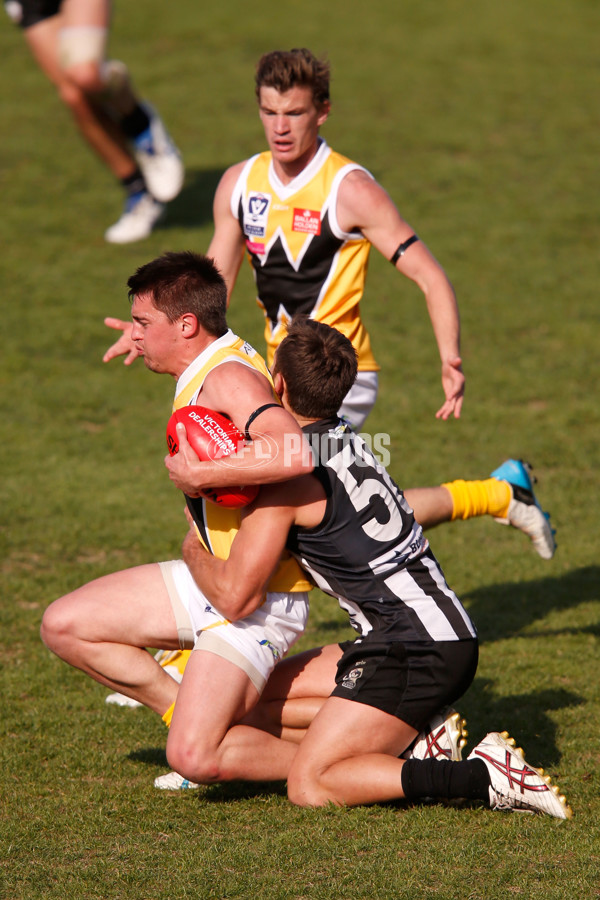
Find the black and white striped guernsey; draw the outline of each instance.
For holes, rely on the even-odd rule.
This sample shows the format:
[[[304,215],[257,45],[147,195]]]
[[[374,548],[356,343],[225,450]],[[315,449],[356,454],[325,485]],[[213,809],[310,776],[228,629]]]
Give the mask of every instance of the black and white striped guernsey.
[[[362,635],[377,633],[384,641],[454,641],[476,637],[475,629],[460,601],[449,587],[423,533],[401,491],[382,465],[376,459],[362,438],[334,418],[307,425],[303,430],[312,447],[316,465],[314,475],[320,479],[327,496],[326,513],[320,525],[313,529],[291,528],[287,546],[321,589],[339,600],[341,606],[349,613],[352,626]]]

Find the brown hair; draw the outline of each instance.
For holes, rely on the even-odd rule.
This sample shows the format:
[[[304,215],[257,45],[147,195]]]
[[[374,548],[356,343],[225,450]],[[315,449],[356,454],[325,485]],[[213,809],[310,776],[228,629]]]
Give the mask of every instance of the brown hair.
[[[219,337],[227,331],[226,311],[227,307],[227,289],[223,278],[212,260],[205,256],[188,251],[167,253],[138,268],[127,282],[129,299],[133,301],[134,295],[149,294],[156,308],[163,312],[172,323],[186,313],[193,313],[204,330],[215,337]]]
[[[273,51],[262,56],[258,63],[255,77],[256,95],[260,102],[260,87],[274,87],[279,93],[284,93],[294,87],[311,87],[313,101],[318,111],[329,99],[330,65],[325,59],[318,60],[308,49],[302,48],[288,51]]]
[[[288,402],[293,411],[304,417],[317,419],[328,418],[336,415],[346,395],[354,383],[357,372],[357,355],[349,339],[335,328],[304,316],[293,318],[287,335],[278,348],[275,356],[274,373],[279,373],[285,381]]]

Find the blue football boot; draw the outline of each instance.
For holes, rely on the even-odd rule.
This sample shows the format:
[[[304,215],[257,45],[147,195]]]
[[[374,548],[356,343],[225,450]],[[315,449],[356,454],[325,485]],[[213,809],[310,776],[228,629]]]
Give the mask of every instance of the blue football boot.
[[[519,529],[529,536],[537,553],[544,559],[551,559],[555,553],[556,547],[554,536],[555,532],[551,527],[549,520],[549,514],[543,511],[537,500],[533,490],[533,484],[535,479],[531,474],[531,464],[519,460],[509,459],[491,473],[491,477],[507,482],[511,488],[512,496],[506,518],[497,518],[496,521]]]

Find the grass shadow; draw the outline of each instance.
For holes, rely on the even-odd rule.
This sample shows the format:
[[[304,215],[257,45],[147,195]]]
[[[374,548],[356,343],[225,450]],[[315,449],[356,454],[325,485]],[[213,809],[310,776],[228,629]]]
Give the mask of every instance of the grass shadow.
[[[206,787],[202,796],[203,802],[220,803],[230,803],[242,800],[248,800],[270,796],[288,797],[285,782],[281,781],[267,782],[249,782],[235,781],[233,782],[217,784]]]
[[[179,196],[168,204],[166,220],[157,227],[163,230],[178,228],[200,228],[207,224],[212,222],[212,210],[214,195],[224,169],[209,169],[205,170],[189,170],[186,174],[186,182]]]
[[[578,706],[586,702],[582,697],[565,689],[559,688],[505,695],[495,695],[493,681],[477,677],[466,694],[457,705],[461,713],[466,715],[469,734],[469,750],[475,745],[490,731],[507,731],[515,740],[518,746],[523,746],[527,761],[533,765],[548,768],[559,764],[561,757],[558,747],[557,726],[548,712]]]
[[[132,761],[163,768],[168,767],[167,757],[164,748],[141,748],[127,754],[127,759]]]
[[[521,635],[521,631],[553,611],[559,612],[573,608],[582,603],[600,599],[600,566],[588,566],[565,574],[559,577],[549,577],[527,582],[509,582],[482,587],[461,596],[476,626],[481,642],[497,641]],[[588,632],[597,635],[600,629],[596,624],[579,629],[575,627],[559,631],[540,629],[535,636]],[[529,632],[524,637],[534,636]]]

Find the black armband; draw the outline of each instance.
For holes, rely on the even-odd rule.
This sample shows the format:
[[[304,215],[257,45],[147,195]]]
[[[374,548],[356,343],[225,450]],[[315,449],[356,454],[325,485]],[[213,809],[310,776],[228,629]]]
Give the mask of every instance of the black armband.
[[[251,437],[249,433],[249,428],[253,421],[263,412],[268,409],[273,407],[282,408],[280,404],[273,402],[264,405],[255,410],[249,417],[246,423],[244,431],[244,436],[247,441],[251,441]]]
[[[395,266],[398,260],[406,251],[411,245],[419,240],[418,236],[414,234],[405,241],[399,245],[392,257],[390,258],[390,262]]]

